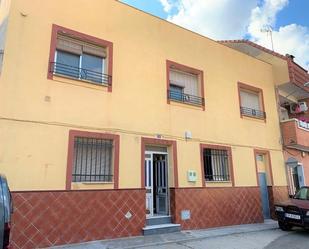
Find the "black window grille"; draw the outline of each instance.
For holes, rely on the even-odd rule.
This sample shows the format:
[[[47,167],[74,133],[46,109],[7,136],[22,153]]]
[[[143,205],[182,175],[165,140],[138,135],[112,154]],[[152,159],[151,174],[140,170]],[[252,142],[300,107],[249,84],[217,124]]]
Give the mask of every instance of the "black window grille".
[[[103,73],[90,70],[83,68],[77,67],[62,63],[52,62],[50,64],[50,70],[52,73],[77,79],[84,80],[88,81],[94,84],[107,85],[111,85],[111,76]]]
[[[182,92],[178,91],[180,90],[175,90],[175,88],[170,88],[174,90],[168,90],[168,99],[175,101],[184,103],[193,105],[202,106],[204,105],[204,98],[197,96],[186,94]]]
[[[74,153],[73,158],[74,158],[72,174],[72,182],[113,182],[113,170],[112,166],[113,154],[113,140],[91,138],[81,137],[75,137],[74,142]]]
[[[254,117],[262,119],[265,119],[266,117],[266,113],[263,111],[250,108],[246,107],[242,107],[244,106],[240,107],[241,114],[247,116]]]
[[[207,148],[203,150],[204,169],[205,175],[205,180],[208,181],[230,181],[229,165],[228,150],[210,149]]]

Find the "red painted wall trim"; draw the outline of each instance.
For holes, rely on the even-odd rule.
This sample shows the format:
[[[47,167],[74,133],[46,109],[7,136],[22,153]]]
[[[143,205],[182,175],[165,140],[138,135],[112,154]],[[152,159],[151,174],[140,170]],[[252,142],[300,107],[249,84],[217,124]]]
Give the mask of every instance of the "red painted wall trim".
[[[235,188],[234,173],[233,163],[232,154],[232,150],[230,146],[226,146],[207,144],[200,144],[200,153],[201,167],[202,185],[204,187],[206,186],[205,173],[204,169],[204,165],[203,150],[206,149],[210,149],[227,150],[228,152],[228,160],[230,175],[233,188],[234,186]]]
[[[120,139],[119,135],[104,133],[99,133],[83,131],[75,130],[70,130],[69,133],[68,151],[67,162],[66,184],[66,190],[71,190],[72,176],[73,161],[74,145],[74,138],[77,137],[97,138],[98,139],[108,139],[113,140],[114,149],[113,154],[114,162],[113,160],[114,178],[114,189],[118,189],[119,187],[119,161]]]
[[[260,186],[258,174],[258,169],[256,157],[259,154],[261,154],[267,157],[269,167],[269,171],[271,182],[271,186],[274,186],[273,174],[272,170],[272,166],[270,152],[268,150],[254,149],[254,156],[256,172],[257,184],[259,186]],[[266,174],[268,173],[266,170]]]
[[[241,82],[238,82],[238,89],[239,105],[240,117],[243,118],[243,116],[247,116],[245,115],[243,115],[240,110],[241,104],[241,98],[240,93],[241,89],[247,90],[258,93],[261,99],[261,105],[262,111],[266,112],[265,111],[264,98],[263,94],[263,90],[260,88],[255,87]],[[264,119],[256,117],[253,117],[249,116],[250,118],[261,119],[265,121],[266,123],[266,118]]]
[[[106,47],[108,52],[108,70],[107,74],[111,76],[109,79],[109,83],[108,90],[110,93],[112,90],[112,82],[113,76],[112,78],[113,68],[113,43],[109,41],[105,40],[92,36],[76,31],[63,27],[53,24],[52,27],[51,37],[50,48],[49,56],[48,71],[47,78],[52,80],[53,78],[53,74],[51,68],[51,63],[54,62],[55,57],[54,59],[55,54],[57,39],[57,34],[60,33],[66,34],[77,38],[87,42],[87,41],[91,43],[95,44],[99,46]]]
[[[177,151],[177,145],[176,141],[170,140],[159,139],[153,138],[148,138],[142,137],[141,140],[141,187],[144,188],[145,186],[144,177],[145,179],[145,171],[144,167],[145,157],[145,149],[146,145],[156,145],[171,146],[172,150],[173,160],[174,180],[174,184],[177,189],[178,185],[178,170]]]
[[[201,90],[201,96],[204,100],[204,102],[202,106],[203,112],[205,109],[205,101],[204,82],[204,74],[202,70],[197,69],[181,64],[168,60],[166,60],[166,67],[167,93],[167,103],[170,104],[169,95],[168,97],[168,92],[170,89],[170,85],[169,72],[171,67],[173,67],[178,70],[194,74],[200,76],[201,83],[201,87],[200,92]]]

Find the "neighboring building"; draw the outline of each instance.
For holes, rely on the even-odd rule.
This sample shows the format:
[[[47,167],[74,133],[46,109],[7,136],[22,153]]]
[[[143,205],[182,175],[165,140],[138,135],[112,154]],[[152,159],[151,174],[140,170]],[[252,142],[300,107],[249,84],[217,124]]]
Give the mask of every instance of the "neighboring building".
[[[113,0],[94,0],[90,2],[82,0],[57,0],[33,1],[13,0],[10,6],[0,86],[0,171],[6,175],[13,193],[14,207],[12,238],[14,248],[30,248],[142,234],[146,224],[153,224],[155,217],[162,216],[185,229],[195,229],[246,223],[261,222],[270,216],[274,201],[288,198],[287,181],[280,135],[280,127],[276,104],[275,78],[272,65],[247,55],[207,38]],[[144,233],[154,231],[147,226]]]
[[[245,40],[233,40],[231,41],[223,41],[223,43],[233,48],[273,65],[274,78],[278,95],[278,103],[281,126],[284,155],[290,189],[289,187],[290,194],[294,194],[296,190],[309,184],[309,96],[309,72],[294,62],[294,57],[290,55],[283,56],[249,41]]]

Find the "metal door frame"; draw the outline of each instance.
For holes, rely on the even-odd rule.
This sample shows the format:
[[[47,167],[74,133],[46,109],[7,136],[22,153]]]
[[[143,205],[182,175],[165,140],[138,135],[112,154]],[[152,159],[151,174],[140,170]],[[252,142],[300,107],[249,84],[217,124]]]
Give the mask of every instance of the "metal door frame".
[[[145,150],[145,159],[144,166],[146,161],[150,161],[151,162],[150,166],[151,165],[150,169],[151,171],[151,187],[147,187],[146,183],[145,182],[146,192],[146,197],[145,201],[147,202],[148,197],[151,200],[150,203],[151,204],[150,209],[150,214],[146,214],[146,217],[150,217],[154,216],[153,204],[153,200],[155,193],[154,194],[153,181],[154,165],[153,156],[154,154],[161,155],[166,155],[166,160],[167,174],[166,179],[167,177],[167,208],[168,215],[170,212],[170,199],[169,180],[168,182],[169,178],[168,171],[169,173],[169,157],[168,152],[147,151],[146,152]],[[145,180],[146,178],[147,170],[145,167]],[[146,158],[146,155],[150,155],[150,159],[148,158]],[[147,190],[150,190],[150,193],[147,193]]]

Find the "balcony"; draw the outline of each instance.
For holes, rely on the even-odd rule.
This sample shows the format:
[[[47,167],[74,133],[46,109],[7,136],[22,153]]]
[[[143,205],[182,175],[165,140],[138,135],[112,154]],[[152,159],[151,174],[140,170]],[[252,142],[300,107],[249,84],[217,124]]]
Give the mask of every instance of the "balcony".
[[[284,145],[289,148],[293,148],[297,149],[297,147],[301,148],[305,150],[309,150],[309,123],[303,122],[297,119],[291,119],[287,120],[281,121],[281,125]]]
[[[245,107],[240,107],[240,111],[242,116],[246,116],[254,118],[262,119],[266,119],[266,113],[263,111],[258,110]]]
[[[68,78],[81,80],[84,81],[89,82],[93,84],[109,86],[111,85],[111,76],[103,73],[77,67],[75,67],[65,64],[53,62],[51,62],[50,65],[50,70],[53,74]]]
[[[176,91],[174,91],[168,90],[168,99],[174,101],[197,106],[204,106],[204,98],[202,97],[191,95],[183,93]]]

